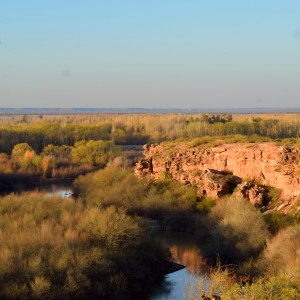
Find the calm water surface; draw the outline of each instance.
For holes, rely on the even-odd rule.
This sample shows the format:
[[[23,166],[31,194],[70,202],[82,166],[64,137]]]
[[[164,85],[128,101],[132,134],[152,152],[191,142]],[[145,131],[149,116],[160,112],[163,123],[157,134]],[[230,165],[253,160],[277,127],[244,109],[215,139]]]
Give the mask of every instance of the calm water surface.
[[[38,187],[37,191],[46,193],[50,195],[56,196],[60,196],[63,198],[67,198],[71,196],[73,193],[72,184],[71,182],[69,183],[54,183],[49,185],[43,186]]]
[[[207,289],[208,279],[206,275],[204,274],[205,262],[199,250],[199,244],[198,246],[194,235],[186,233],[162,232],[155,233],[155,238],[162,242],[162,244],[168,248],[174,261],[185,266],[186,268],[176,272],[169,274],[165,276],[165,282],[160,290],[155,295],[150,298],[152,300],[172,299],[176,300],[185,299],[199,299],[200,292],[202,287],[206,290]]]
[[[11,193],[14,193],[19,194],[23,192],[40,192],[48,194],[54,196],[60,196],[64,198],[66,198],[70,197],[73,193],[72,184],[72,180],[60,182],[56,181],[49,181],[51,180],[47,181],[42,184],[37,183],[36,185],[32,186],[24,186],[19,184],[17,185],[12,189],[11,190],[2,192],[3,195]]]

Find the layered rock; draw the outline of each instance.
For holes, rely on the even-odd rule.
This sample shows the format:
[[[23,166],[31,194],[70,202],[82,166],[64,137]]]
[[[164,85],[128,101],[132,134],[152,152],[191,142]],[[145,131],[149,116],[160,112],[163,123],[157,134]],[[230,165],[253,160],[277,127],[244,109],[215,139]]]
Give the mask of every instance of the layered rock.
[[[294,199],[300,196],[300,151],[299,147],[290,147],[278,145],[274,143],[238,143],[236,144],[225,144],[221,146],[211,147],[207,147],[201,146],[189,148],[185,145],[176,145],[170,148],[170,146],[154,145],[144,147],[144,158],[137,165],[135,171],[138,177],[150,176],[154,178],[158,178],[164,173],[170,174],[173,178],[186,184],[192,184],[197,186],[199,195],[203,195],[218,197],[231,192],[235,186],[243,180],[253,179],[263,185],[272,186],[283,191],[281,196],[285,199]],[[264,192],[257,186],[243,187],[240,191],[243,196],[248,198],[257,205],[264,205],[266,200]]]

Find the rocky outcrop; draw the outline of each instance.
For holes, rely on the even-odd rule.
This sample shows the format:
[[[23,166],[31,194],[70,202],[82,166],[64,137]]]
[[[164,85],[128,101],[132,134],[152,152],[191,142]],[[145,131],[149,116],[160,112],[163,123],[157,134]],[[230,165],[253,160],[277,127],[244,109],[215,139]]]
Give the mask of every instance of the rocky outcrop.
[[[197,180],[198,190],[198,195],[202,198],[207,196],[209,197],[216,198],[221,197],[227,194],[232,193],[237,184],[243,181],[239,177],[235,176],[230,172],[219,171],[212,169],[206,169],[201,177]]]
[[[135,172],[140,177],[150,176],[154,178],[159,178],[162,174],[167,173],[175,179],[186,184],[192,184],[197,186],[199,196],[209,196],[218,197],[231,192],[236,185],[244,181],[253,179],[263,185],[272,186],[278,189],[282,190],[282,196],[285,200],[300,197],[300,151],[299,147],[290,147],[274,144],[276,143],[238,143],[236,144],[225,144],[221,146],[211,147],[200,146],[190,148],[186,145],[158,145],[144,146],[144,158],[137,164]],[[238,188],[239,193],[247,198],[257,206],[264,205],[267,200],[265,192],[257,185],[252,186],[244,185]]]
[[[248,199],[254,206],[258,207],[262,207],[267,205],[270,199],[267,193],[267,190],[263,187],[251,182],[244,182],[240,184],[239,184],[236,189],[236,196]]]

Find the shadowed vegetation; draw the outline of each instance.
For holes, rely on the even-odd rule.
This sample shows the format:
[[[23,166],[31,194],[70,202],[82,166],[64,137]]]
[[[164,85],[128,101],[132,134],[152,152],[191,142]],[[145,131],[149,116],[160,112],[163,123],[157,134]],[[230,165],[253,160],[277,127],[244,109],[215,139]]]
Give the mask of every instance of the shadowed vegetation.
[[[126,208],[130,214],[151,218],[158,220],[162,226],[166,226],[179,231],[193,231],[195,223],[194,216],[197,211],[197,191],[195,187],[188,187],[178,182],[167,179],[163,179],[156,181],[141,181],[129,170],[123,168],[110,167],[78,178],[74,181],[74,188],[75,194],[79,195],[85,202],[91,205],[106,207],[112,205],[119,207]]]
[[[211,210],[206,225],[208,228],[208,239],[205,251],[207,255],[212,256],[218,255],[223,261],[231,263],[238,263],[246,260],[250,258],[257,257],[263,249],[269,236],[268,230],[261,213],[257,210],[248,202],[243,199],[238,199],[234,197],[230,197],[218,200],[216,205]]]

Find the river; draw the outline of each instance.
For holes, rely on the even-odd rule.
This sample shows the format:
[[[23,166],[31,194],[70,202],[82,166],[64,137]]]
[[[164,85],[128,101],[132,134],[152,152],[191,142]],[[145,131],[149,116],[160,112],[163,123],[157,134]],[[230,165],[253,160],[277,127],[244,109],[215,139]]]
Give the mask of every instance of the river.
[[[204,275],[205,262],[199,250],[199,246],[194,235],[186,233],[168,232],[163,232],[157,232],[154,237],[161,242],[164,246],[168,248],[171,254],[171,259],[180,264],[185,266],[185,268],[176,272],[174,272],[165,276],[165,281],[162,286],[157,292],[157,293],[150,298],[150,300],[161,300],[170,299],[174,300],[189,299],[198,299],[203,288],[206,292],[208,288],[208,277]]]
[[[60,196],[64,198],[70,197],[73,193],[72,184],[72,180],[65,180],[61,181],[48,179],[48,180],[44,181],[41,183],[37,183],[31,186],[27,185],[18,184],[8,191],[1,191],[0,195],[5,195],[11,193],[19,194],[25,192],[39,192],[44,193],[55,196]]]

